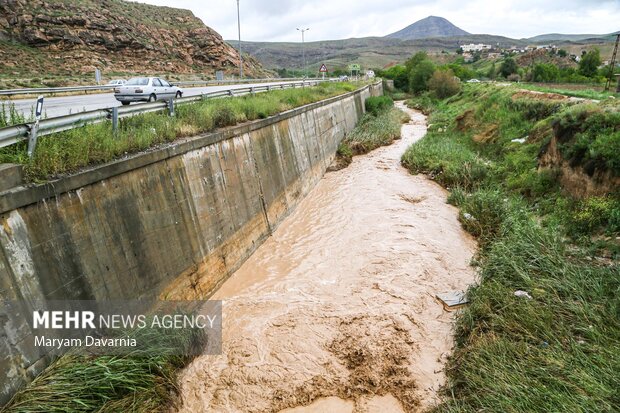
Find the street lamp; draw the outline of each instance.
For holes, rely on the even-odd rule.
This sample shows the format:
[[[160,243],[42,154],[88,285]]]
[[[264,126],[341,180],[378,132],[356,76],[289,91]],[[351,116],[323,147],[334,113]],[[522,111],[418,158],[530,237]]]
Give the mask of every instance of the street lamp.
[[[303,29],[297,28],[297,30],[301,32],[302,36],[302,57],[303,63],[304,79],[306,76],[306,71],[307,73],[306,66],[305,54],[304,41],[304,35],[305,31],[311,30],[308,28]]]
[[[239,0],[237,0],[237,5],[238,25],[238,43],[239,63],[239,69],[240,79],[244,78],[243,77],[243,63],[241,47],[240,23]]]

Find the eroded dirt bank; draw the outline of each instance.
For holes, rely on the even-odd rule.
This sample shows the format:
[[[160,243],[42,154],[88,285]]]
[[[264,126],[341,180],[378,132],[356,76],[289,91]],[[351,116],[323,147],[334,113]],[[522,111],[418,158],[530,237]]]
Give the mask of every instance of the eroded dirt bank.
[[[433,299],[434,293],[462,289],[474,281],[474,272],[469,263],[476,247],[475,243],[459,226],[456,209],[445,203],[446,191],[422,176],[411,176],[399,163],[401,155],[409,145],[424,135],[426,127],[424,115],[406,109],[413,119],[402,128],[402,139],[389,146],[356,158],[348,168],[328,174],[275,232],[212,298],[224,300],[224,331],[222,356],[200,356],[181,375],[183,405],[179,412],[418,412],[435,402],[437,389],[443,381],[442,365],[452,346],[453,313],[448,313]]]

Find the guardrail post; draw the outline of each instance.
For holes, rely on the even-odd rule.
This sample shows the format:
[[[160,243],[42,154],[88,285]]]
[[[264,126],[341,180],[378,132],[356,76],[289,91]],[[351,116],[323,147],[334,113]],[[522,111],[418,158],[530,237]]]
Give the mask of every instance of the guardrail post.
[[[112,129],[115,134],[117,133],[118,129],[118,107],[113,107],[112,110]]]
[[[250,87],[250,94],[255,94],[255,92],[254,87]]]
[[[30,127],[29,141],[28,146],[28,154],[29,158],[32,158],[36,147],[37,141],[37,136],[39,128],[39,120],[37,119]]]
[[[33,157],[37,142],[37,136],[39,128],[39,123],[43,110],[44,96],[40,95],[37,100],[37,104],[35,110],[35,121],[30,128],[30,133],[28,147],[28,153],[29,159]]]
[[[231,89],[232,90],[228,90],[228,95],[233,97],[235,96],[233,90]]]
[[[169,115],[170,116],[172,117],[175,116],[175,111],[174,102],[173,98],[169,98],[167,102],[167,104]]]

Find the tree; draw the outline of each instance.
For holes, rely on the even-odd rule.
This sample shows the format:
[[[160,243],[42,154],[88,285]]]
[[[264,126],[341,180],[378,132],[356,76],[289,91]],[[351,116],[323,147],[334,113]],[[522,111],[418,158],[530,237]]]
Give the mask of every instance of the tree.
[[[568,52],[567,51],[563,49],[559,49],[557,53],[559,57],[560,57],[564,58],[568,56]]]
[[[516,62],[513,58],[509,57],[505,59],[500,67],[500,73],[503,77],[507,78],[512,74],[514,74],[518,72],[518,66]]]
[[[405,67],[401,65],[395,65],[384,71],[377,72],[379,76],[385,78],[394,80],[394,87],[405,92],[408,88],[408,73]]]
[[[452,70],[453,74],[461,80],[463,81],[471,79],[477,76],[476,72],[469,68],[455,63],[451,63],[438,68],[438,69],[443,70]]]
[[[425,51],[420,51],[415,54],[405,62],[405,66],[407,70],[407,72],[411,72],[417,65],[424,61],[425,61],[429,60],[428,55]]]
[[[533,69],[532,74],[532,81],[537,82],[554,82],[559,80],[560,75],[560,71],[557,66],[551,64],[541,63],[536,65]]]
[[[428,89],[428,81],[432,76],[435,70],[435,65],[429,60],[421,60],[409,73],[409,89],[411,92],[418,93],[422,92]]]
[[[579,73],[584,76],[589,77],[593,77],[597,75],[598,68],[601,64],[601,60],[600,53],[599,49],[596,48],[583,55],[579,63]]]
[[[438,98],[443,99],[454,95],[460,92],[461,88],[461,84],[459,80],[450,69],[444,70],[439,69],[434,72],[432,76],[428,81],[428,87]]]

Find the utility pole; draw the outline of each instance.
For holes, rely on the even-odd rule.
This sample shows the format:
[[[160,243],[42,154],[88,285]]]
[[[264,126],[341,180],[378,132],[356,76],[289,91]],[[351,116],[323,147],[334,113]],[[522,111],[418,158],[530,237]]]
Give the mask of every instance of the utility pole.
[[[311,30],[308,28],[303,29],[297,28],[297,30],[301,32],[302,36],[302,51],[303,71],[303,76],[305,79],[307,71],[306,68],[305,52],[305,48],[304,43],[305,43],[304,39],[304,35],[305,31]]]
[[[237,0],[237,5],[238,25],[238,43],[239,63],[239,74],[241,80],[243,77],[243,61],[241,48],[241,44],[240,23],[240,17],[239,0]]]
[[[604,91],[608,91],[613,78],[614,72],[615,71],[616,59],[618,48],[620,41],[620,34],[618,34],[616,40],[615,45],[610,63],[610,67],[608,77]]]

